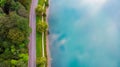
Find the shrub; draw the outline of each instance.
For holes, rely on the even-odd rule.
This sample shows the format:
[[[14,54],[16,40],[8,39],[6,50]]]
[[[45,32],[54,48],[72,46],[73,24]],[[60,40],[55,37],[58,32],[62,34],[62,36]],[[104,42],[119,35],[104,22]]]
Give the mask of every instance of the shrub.
[[[39,22],[37,25],[37,32],[39,32],[39,33],[47,31],[48,26],[46,22]]]
[[[42,16],[42,14],[44,11],[43,7],[40,5],[38,5],[36,9],[36,15],[38,16]]]
[[[38,65],[42,65],[46,63],[47,61],[46,57],[39,57],[41,58],[37,58],[36,63]]]

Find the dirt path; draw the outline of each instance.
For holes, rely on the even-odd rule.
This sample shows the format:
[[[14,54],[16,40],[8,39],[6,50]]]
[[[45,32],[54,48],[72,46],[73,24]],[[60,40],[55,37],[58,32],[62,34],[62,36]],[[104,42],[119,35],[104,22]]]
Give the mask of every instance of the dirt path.
[[[38,3],[38,0],[32,0],[31,6],[29,19],[30,23],[30,28],[31,26],[32,30],[30,37],[29,50],[29,58],[28,67],[36,67],[36,18],[35,9]]]
[[[50,34],[46,33],[46,45],[47,57],[47,67],[51,67],[51,59],[52,61],[51,57],[50,52],[49,39],[49,35]],[[49,9],[49,8],[48,6],[46,13],[47,15],[46,20],[49,25],[48,21]],[[50,5],[50,0],[49,3]]]

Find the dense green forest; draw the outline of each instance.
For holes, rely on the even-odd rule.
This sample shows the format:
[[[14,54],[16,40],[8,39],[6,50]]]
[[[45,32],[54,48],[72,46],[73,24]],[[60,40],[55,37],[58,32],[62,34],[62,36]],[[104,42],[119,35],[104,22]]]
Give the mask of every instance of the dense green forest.
[[[29,37],[31,30],[29,26],[29,12],[31,0],[0,0],[0,67],[27,67],[28,63],[28,49]]]

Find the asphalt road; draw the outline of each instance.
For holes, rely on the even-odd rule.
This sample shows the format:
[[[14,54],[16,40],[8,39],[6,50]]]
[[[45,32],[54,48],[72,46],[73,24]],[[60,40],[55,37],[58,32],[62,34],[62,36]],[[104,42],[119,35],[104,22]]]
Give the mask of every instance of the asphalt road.
[[[28,67],[36,67],[36,19],[35,8],[37,7],[38,1],[39,0],[32,0],[30,11],[29,22],[30,20],[30,26],[32,29],[32,31],[30,37],[29,50],[29,58]]]

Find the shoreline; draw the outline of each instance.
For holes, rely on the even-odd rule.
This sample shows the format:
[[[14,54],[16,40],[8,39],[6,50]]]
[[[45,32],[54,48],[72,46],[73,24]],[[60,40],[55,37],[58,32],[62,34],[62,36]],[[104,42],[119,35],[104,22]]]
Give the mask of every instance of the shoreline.
[[[47,56],[47,67],[51,67],[51,57],[50,52],[49,49],[50,51],[49,47],[49,43],[48,34],[46,32],[46,44]]]
[[[46,33],[46,45],[47,57],[47,67],[51,67],[51,59],[50,50],[49,39],[49,35],[50,34]],[[46,19],[48,25],[49,23],[48,22],[49,10],[49,6],[46,8],[46,16],[47,14]],[[50,6],[50,1],[48,1],[48,3]],[[49,30],[49,25],[48,28]]]

